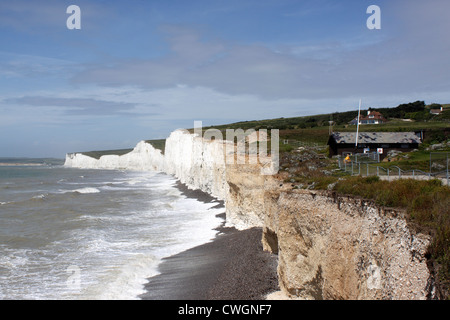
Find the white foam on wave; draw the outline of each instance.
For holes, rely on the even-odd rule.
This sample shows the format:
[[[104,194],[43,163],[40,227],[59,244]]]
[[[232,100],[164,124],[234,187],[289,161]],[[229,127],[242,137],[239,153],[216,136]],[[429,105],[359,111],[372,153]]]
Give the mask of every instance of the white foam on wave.
[[[83,188],[74,190],[74,192],[83,193],[81,194],[94,193],[99,193],[100,191],[99,189],[90,187],[87,187]]]
[[[95,268],[102,273],[97,275],[97,279],[87,282],[79,296],[83,299],[139,299],[139,295],[146,293],[144,288],[148,278],[158,274],[158,267],[163,258],[174,255],[194,247],[211,241],[217,234],[216,228],[223,220],[215,216],[224,209],[211,208],[218,203],[205,203],[182,196],[178,190],[173,187],[172,180],[164,177],[155,180],[155,184],[162,185],[166,184],[166,190],[159,189],[150,203],[150,207],[146,210],[132,212],[132,214],[108,215],[96,216],[84,215],[80,217],[103,225],[110,224],[115,229],[94,234],[80,234],[76,236],[87,240],[83,249],[86,259],[100,254],[103,262],[109,263],[105,266]],[[180,195],[171,199],[167,206],[154,205],[160,202],[159,193],[164,194],[169,192]],[[132,229],[132,234],[119,228]]]
[[[181,199],[171,203],[166,213],[165,224],[171,225],[172,223],[173,227],[166,226],[166,228],[161,230],[162,233],[172,233],[164,239],[167,244],[155,250],[155,255],[161,259],[174,255],[202,244],[212,241],[218,233],[215,229],[222,223],[222,219],[216,216],[224,211],[222,209],[212,208],[215,204],[212,203],[208,204],[200,202],[194,199]]]
[[[218,232],[214,230],[223,221],[215,216],[224,209],[211,209],[216,203],[205,203],[184,197],[174,185],[175,179],[167,175],[152,173],[127,173],[116,179],[107,174],[104,180],[89,177],[84,185],[71,186],[79,181],[61,181],[55,189],[57,194],[80,194],[81,201],[98,201],[93,197],[84,198],[83,194],[92,194],[101,192],[108,199],[113,198],[119,204],[115,207],[113,202],[104,207],[92,205],[93,210],[70,208],[65,214],[71,226],[62,238],[47,244],[45,248],[30,252],[23,256],[31,261],[12,259],[4,262],[16,273],[25,268],[13,268],[13,264],[31,266],[30,272],[18,274],[28,280],[27,285],[11,295],[16,297],[54,299],[139,299],[139,295],[145,293],[144,287],[148,278],[158,274],[158,267],[163,259],[212,240]],[[66,282],[72,274],[66,272],[71,266],[76,266],[80,277],[80,287],[78,291],[66,286]],[[72,197],[58,196],[53,197],[53,188],[47,202],[68,200],[69,205],[74,202]],[[42,279],[40,271],[44,267],[46,280],[45,285],[37,283]],[[112,197],[108,196],[115,190],[123,190]],[[52,261],[46,261],[43,257],[48,257]],[[29,293],[22,293],[28,287]],[[14,286],[10,286],[11,290],[16,290]]]
[[[81,188],[73,190],[60,190],[61,193],[69,193],[71,192],[83,194],[98,193],[102,192],[99,189],[91,187],[83,187],[85,188]]]
[[[144,286],[147,278],[158,274],[157,267],[160,260],[152,254],[151,248],[152,244],[144,241],[133,235],[130,239],[121,239],[114,234],[111,238],[111,234],[116,232],[115,230],[109,231],[96,232],[91,234],[84,232],[73,237],[79,239],[75,241],[83,244],[81,248],[83,255],[83,264],[79,266],[80,270],[80,289],[77,293],[67,292],[63,295],[69,299],[98,300],[113,300],[117,299],[122,300],[130,300],[137,299],[140,294],[144,293]],[[101,223],[115,218],[105,218]]]
[[[46,194],[38,194],[40,195],[33,196],[32,199],[43,199],[48,195]]]
[[[119,300],[132,300],[139,299],[139,295],[144,293],[144,287],[147,278],[158,274],[157,268],[159,261],[156,257],[146,254],[141,254],[137,253],[125,258],[122,256],[122,265],[118,266],[110,266],[107,272],[100,276],[101,285],[100,286],[96,284],[90,286],[86,286],[80,294],[80,299]]]

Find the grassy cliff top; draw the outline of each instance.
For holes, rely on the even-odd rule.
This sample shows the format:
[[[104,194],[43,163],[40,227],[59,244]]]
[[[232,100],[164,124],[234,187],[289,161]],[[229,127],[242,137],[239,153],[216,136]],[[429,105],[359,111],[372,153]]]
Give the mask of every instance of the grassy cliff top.
[[[129,148],[131,149],[127,149],[107,150],[94,151],[80,152],[74,152],[76,153],[80,153],[87,156],[97,159],[100,159],[101,156],[108,155],[122,155],[130,152],[134,149]]]
[[[87,156],[97,159],[100,159],[101,156],[108,155],[123,155],[128,153],[132,151],[134,149],[132,148],[127,148],[125,149],[101,150],[97,151],[93,151],[73,152],[76,153],[80,153]],[[165,145],[165,139],[155,139],[153,140],[145,140],[146,143],[150,144],[156,149],[157,149],[161,150],[164,155]]]
[[[330,129],[329,121],[333,121],[332,131],[337,132],[356,132],[356,125],[349,125],[349,122],[357,117],[358,110],[288,118],[280,118],[260,120],[244,121],[222,125],[215,125],[207,127],[203,127],[203,131],[213,128],[220,130],[225,138],[226,129],[241,129],[245,130],[252,129],[256,130],[263,129],[268,129],[270,135],[270,129],[280,129],[280,139],[298,141],[308,143],[320,144],[325,146],[328,140]],[[437,143],[447,140],[443,129],[449,130],[450,124],[450,104],[436,105],[438,104],[425,105],[424,101],[417,101],[412,103],[402,104],[394,108],[370,108],[372,110],[381,112],[388,121],[386,123],[375,125],[361,125],[359,129],[362,132],[390,132],[423,131],[429,132],[428,137],[431,137],[427,143]],[[112,150],[80,152],[84,154],[98,159],[103,155],[121,155],[129,152],[133,149],[119,149],[117,150]],[[165,139],[154,139],[145,141],[164,153],[165,149]],[[437,106],[443,106],[444,112],[439,115],[434,115],[430,114],[430,108],[434,108]],[[361,114],[367,114],[367,110],[361,110]],[[283,146],[289,149],[289,144]],[[195,130],[191,129],[189,131],[193,132]]]

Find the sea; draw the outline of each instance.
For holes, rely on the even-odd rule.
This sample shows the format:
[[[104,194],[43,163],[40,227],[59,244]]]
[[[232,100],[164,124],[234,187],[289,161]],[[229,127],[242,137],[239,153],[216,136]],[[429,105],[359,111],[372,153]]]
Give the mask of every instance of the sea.
[[[0,159],[0,299],[28,300],[121,299],[138,299],[148,278],[158,274],[158,266],[164,258],[213,240],[217,233],[215,229],[224,221],[218,215],[223,212],[217,202],[205,203],[193,198],[186,197],[176,186],[176,178],[162,173],[113,170],[76,169],[64,167],[62,160],[37,159]]]

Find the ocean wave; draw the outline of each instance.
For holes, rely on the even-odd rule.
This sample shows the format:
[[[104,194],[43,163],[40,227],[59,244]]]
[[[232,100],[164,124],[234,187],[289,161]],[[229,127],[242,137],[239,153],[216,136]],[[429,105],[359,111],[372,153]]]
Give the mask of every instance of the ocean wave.
[[[90,187],[84,187],[86,188],[82,188],[71,191],[74,192],[83,194],[96,193],[100,193],[100,190],[96,188]]]
[[[216,204],[207,204],[182,196],[180,191],[174,187],[174,179],[169,176],[100,171],[95,176],[81,171],[67,171],[61,170],[48,177],[55,184],[43,187],[37,183],[41,179],[18,180],[20,184],[10,186],[15,190],[1,191],[1,211],[9,214],[0,223],[0,265],[7,276],[2,277],[0,298],[27,299],[78,299],[135,299],[145,291],[144,286],[148,278],[158,273],[158,266],[164,258],[211,240],[217,233],[215,229],[223,221],[215,216],[224,210],[210,208]],[[80,265],[81,277],[80,288],[75,291],[66,284],[71,274],[67,273],[69,266]],[[25,246],[31,249],[21,252],[16,248]],[[1,246],[5,242],[11,247]],[[86,178],[81,178],[80,174],[85,174]],[[8,225],[3,223],[7,217]],[[13,224],[12,218],[18,219]],[[17,230],[26,232],[12,232]]]
[[[115,191],[128,191],[132,189],[125,187],[121,187],[109,185],[105,185],[107,186],[102,186],[101,188],[102,190]]]
[[[59,193],[65,194],[66,193],[74,193],[85,194],[98,193],[102,192],[98,189],[93,187],[83,187],[85,188],[81,188],[73,190],[59,190]]]
[[[38,194],[40,195],[33,196],[32,199],[38,200],[43,199],[49,194]]]

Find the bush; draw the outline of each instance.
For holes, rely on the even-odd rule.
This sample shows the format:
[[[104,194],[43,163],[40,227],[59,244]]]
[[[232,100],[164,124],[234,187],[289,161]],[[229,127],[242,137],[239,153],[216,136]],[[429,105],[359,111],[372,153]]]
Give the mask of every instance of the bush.
[[[379,176],[377,176],[373,175],[375,176],[370,176],[365,178],[365,182],[370,184],[372,183],[379,182],[380,180]]]

